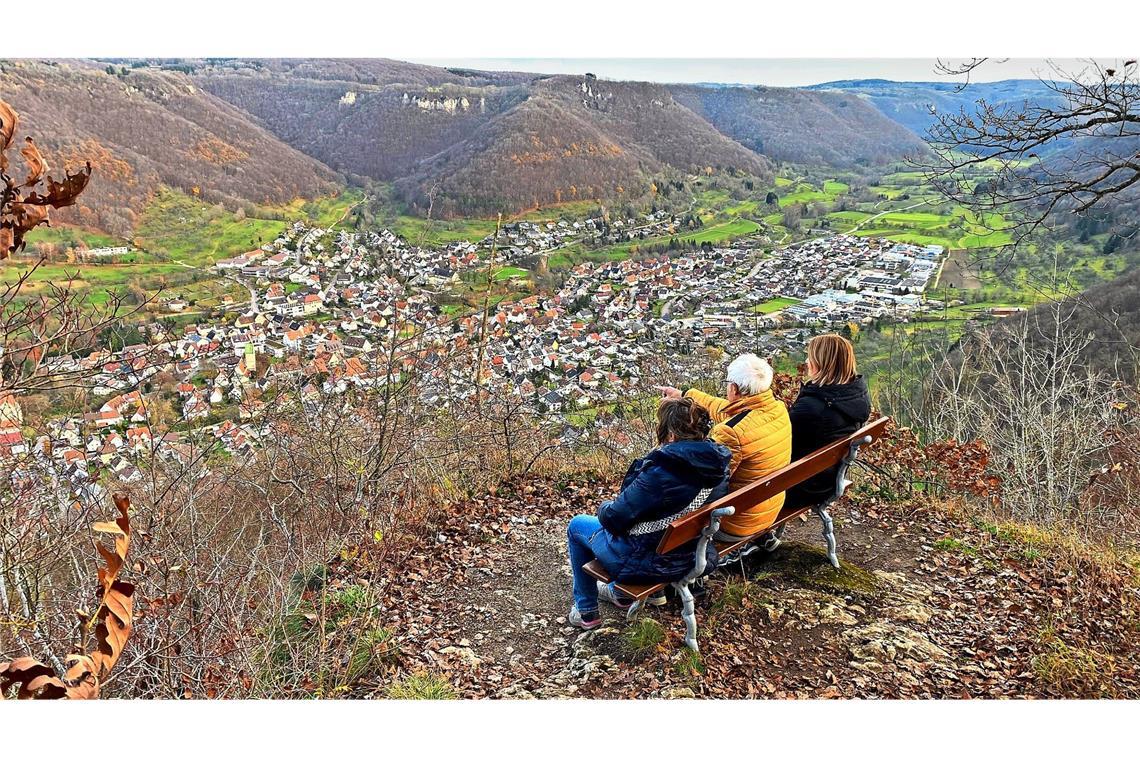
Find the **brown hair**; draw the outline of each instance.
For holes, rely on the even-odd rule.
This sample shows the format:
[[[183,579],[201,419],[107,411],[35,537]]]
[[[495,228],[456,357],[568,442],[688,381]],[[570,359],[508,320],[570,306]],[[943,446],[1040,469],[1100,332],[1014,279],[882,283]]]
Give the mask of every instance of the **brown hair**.
[[[660,401],[657,413],[657,439],[659,445],[664,443],[671,433],[676,440],[705,440],[712,425],[711,417],[705,409],[689,398],[667,398]]]
[[[809,379],[818,385],[845,384],[855,379],[857,372],[854,350],[850,341],[837,334],[825,334],[816,336],[809,341],[807,348],[808,356],[816,368],[816,374]]]

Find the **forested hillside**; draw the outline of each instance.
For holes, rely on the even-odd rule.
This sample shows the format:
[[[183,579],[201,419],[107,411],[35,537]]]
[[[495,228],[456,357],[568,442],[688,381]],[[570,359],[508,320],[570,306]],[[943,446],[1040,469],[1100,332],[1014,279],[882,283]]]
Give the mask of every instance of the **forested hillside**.
[[[590,75],[549,77],[539,74],[495,73],[427,67],[390,61],[211,61],[189,65],[201,86],[251,114],[283,140],[342,172],[395,182],[402,198],[417,212],[432,204],[434,214],[488,213],[586,197],[614,199],[645,191],[662,172],[731,169],[763,178],[770,177],[770,158],[847,166],[878,163],[921,149],[920,141],[853,97],[768,88],[690,88],[601,80]]]
[[[97,61],[11,61],[0,64],[0,91],[23,114],[28,130],[49,135],[42,147],[53,165],[90,157],[97,177],[84,204],[59,216],[60,220],[125,236],[133,232],[148,202],[163,184],[226,206],[274,204],[326,194],[345,181],[394,181],[399,198],[414,213],[442,216],[480,215],[578,199],[620,200],[643,196],[667,178],[717,169],[771,181],[772,159],[846,167],[879,164],[922,149],[921,142],[853,96],[788,89],[687,87],[600,80],[588,74],[566,76],[440,68],[380,59],[176,60],[170,61],[113,59]]]
[[[853,165],[873,165],[895,160],[905,155],[922,153],[927,149],[915,134],[885,119],[877,110],[862,99],[831,92],[814,92],[794,88],[671,86],[671,92],[679,101],[706,119],[722,132],[750,148],[778,160],[845,167]]]
[[[60,220],[124,235],[131,232],[152,195],[164,184],[213,202],[271,204],[326,194],[335,188],[335,174],[316,160],[281,142],[239,110],[203,90],[182,73],[78,61],[58,62],[0,61],[0,94],[20,112],[25,133],[36,134],[49,165],[61,167],[89,159],[98,180],[92,181],[80,204],[57,215]]]
[[[811,86],[806,90],[820,92],[830,91],[854,95],[874,105],[880,112],[918,135],[923,135],[934,122],[938,113],[972,112],[980,99],[997,108],[1022,108],[1027,102],[1042,103],[1058,102],[1061,98],[1043,82],[1036,80],[1008,80],[996,82],[975,82],[964,88],[954,81],[936,82],[900,82],[877,79],[835,81]]]
[[[645,192],[653,179],[670,170],[693,174],[709,168],[747,173],[769,183],[772,179],[771,162],[724,136],[671,97],[666,87],[644,83],[617,83],[574,77],[558,77],[538,82],[525,100],[474,132],[471,137],[418,166],[411,175],[397,182],[397,188],[413,208],[425,209],[433,189],[441,196],[443,213],[474,213],[489,209],[512,210],[574,199],[635,197]]]

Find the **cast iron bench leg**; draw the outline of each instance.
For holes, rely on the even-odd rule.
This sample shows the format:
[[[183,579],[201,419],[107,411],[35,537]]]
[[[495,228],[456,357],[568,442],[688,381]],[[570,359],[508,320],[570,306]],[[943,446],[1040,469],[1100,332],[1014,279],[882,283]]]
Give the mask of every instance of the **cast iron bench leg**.
[[[840,565],[837,555],[837,546],[834,531],[833,521],[825,505],[815,509],[822,522],[822,534],[827,546],[827,555],[830,562],[834,568],[839,569]]]
[[[678,591],[683,603],[682,616],[686,626],[685,644],[695,652],[700,652],[697,640],[697,628],[694,598],[689,588],[689,580],[673,583],[674,588]]]
[[[678,591],[683,603],[682,615],[686,625],[685,644],[695,652],[699,653],[694,599],[689,587],[690,583],[703,575],[707,565],[706,553],[709,542],[718,531],[723,517],[734,514],[735,510],[731,505],[711,511],[708,525],[703,528],[696,548],[694,568],[687,577],[673,583],[674,588]]]
[[[871,436],[850,442],[848,453],[841,462],[837,472],[835,490],[832,496],[812,509],[818,515],[822,523],[822,534],[827,546],[827,555],[830,562],[835,569],[840,569],[840,564],[837,554],[837,549],[833,521],[828,510],[830,504],[842,497],[846,490],[852,483],[846,476],[849,467],[856,459],[859,447],[871,443]]]

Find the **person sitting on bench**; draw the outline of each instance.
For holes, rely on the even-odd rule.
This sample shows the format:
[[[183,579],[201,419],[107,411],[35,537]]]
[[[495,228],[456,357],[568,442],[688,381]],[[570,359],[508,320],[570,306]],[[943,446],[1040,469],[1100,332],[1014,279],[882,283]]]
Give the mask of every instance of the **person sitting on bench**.
[[[617,498],[602,504],[597,515],[576,515],[568,525],[568,551],[573,580],[574,603],[568,618],[571,624],[587,630],[602,624],[598,609],[598,596],[621,606],[630,606],[618,597],[612,584],[604,584],[590,576],[582,567],[596,558],[615,582],[634,583],[673,582],[686,576],[694,567],[695,540],[666,554],[657,554],[658,543],[668,524],[682,514],[696,509],[728,493],[728,467],[732,455],[727,448],[707,439],[712,423],[707,411],[690,399],[662,399],[657,410],[657,447],[630,465]],[[709,567],[715,567],[717,552],[710,541],[708,549]]]
[[[787,408],[783,402],[775,398],[771,390],[773,371],[768,362],[754,354],[746,353],[736,358],[727,368],[727,391],[725,399],[693,389],[685,391],[666,386],[657,387],[668,398],[689,398],[707,410],[716,424],[709,437],[726,446],[732,452],[730,490],[735,491],[787,465],[791,461],[792,434]],[[725,541],[735,541],[764,532],[776,519],[785,500],[782,493],[756,505],[725,518],[715,539]]]
[[[871,405],[868,389],[862,376],[857,374],[855,353],[851,342],[837,334],[823,334],[810,339],[807,348],[807,379],[789,412],[792,430],[792,460],[797,460],[837,440],[847,437],[865,425],[870,415]],[[786,493],[785,505],[789,508],[811,507],[826,501],[835,492],[837,467],[828,469],[789,489]]]

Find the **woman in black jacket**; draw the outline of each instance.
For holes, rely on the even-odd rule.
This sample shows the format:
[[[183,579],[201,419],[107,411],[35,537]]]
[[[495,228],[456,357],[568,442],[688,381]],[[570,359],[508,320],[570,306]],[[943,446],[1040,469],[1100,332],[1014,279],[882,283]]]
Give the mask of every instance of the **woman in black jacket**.
[[[792,429],[792,461],[797,460],[828,444],[852,434],[866,423],[870,413],[870,398],[863,377],[857,374],[854,350],[851,342],[836,333],[815,336],[807,345],[807,379],[789,413]],[[820,504],[834,493],[838,466],[828,469],[788,490],[783,509],[792,509]]]
[[[695,541],[665,554],[656,553],[660,538],[671,519],[688,509],[694,509],[727,493],[730,453],[727,448],[706,438],[712,424],[708,413],[691,399],[662,399],[658,410],[657,447],[630,465],[617,498],[601,504],[597,515],[576,515],[568,525],[568,551],[573,579],[574,604],[569,616],[570,623],[587,630],[601,624],[598,608],[599,591],[610,601],[622,605],[611,586],[601,586],[582,567],[596,558],[615,581],[637,583],[677,581],[687,575],[695,565]],[[709,542],[709,568],[716,566],[716,550]]]

